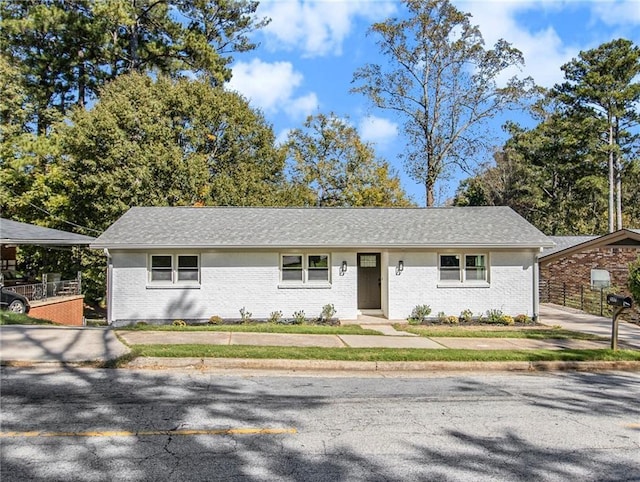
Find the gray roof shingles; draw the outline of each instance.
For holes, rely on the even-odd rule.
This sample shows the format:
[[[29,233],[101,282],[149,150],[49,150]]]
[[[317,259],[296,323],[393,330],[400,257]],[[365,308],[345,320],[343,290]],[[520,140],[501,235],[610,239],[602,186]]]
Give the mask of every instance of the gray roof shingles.
[[[274,208],[252,207],[133,207],[91,244],[95,248],[208,248],[238,248],[337,247],[472,247],[477,246],[494,247],[540,247],[553,245],[549,238],[508,207],[396,208]]]
[[[1,218],[0,221],[0,243],[5,244],[18,244],[49,245],[87,245],[94,241],[93,237],[86,236],[69,232],[53,229]]]

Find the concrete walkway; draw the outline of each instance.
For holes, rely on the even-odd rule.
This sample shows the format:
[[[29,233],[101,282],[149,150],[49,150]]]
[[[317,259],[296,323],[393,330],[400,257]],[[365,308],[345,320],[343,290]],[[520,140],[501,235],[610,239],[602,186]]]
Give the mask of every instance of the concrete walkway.
[[[119,341],[112,330],[101,328],[18,325],[0,326],[0,358],[1,362],[12,361],[65,362],[81,362],[108,361],[129,353],[130,349]]]
[[[130,350],[117,339],[116,332],[128,344],[198,344],[343,348],[391,348],[503,350],[556,349],[583,349],[608,348],[611,341],[563,340],[549,339],[545,340],[494,338],[421,337],[396,330],[388,324],[382,325],[379,320],[377,324],[367,323],[366,327],[381,332],[381,336],[371,335],[317,335],[258,333],[151,331],[116,331],[106,328],[93,328],[9,325],[0,327],[0,361],[5,362],[61,362],[106,361],[127,354]],[[557,325],[567,329],[595,334],[610,339],[611,319],[566,310],[552,305],[542,305],[541,310],[541,322],[547,325]],[[619,348],[640,349],[640,327],[621,321],[619,329]]]

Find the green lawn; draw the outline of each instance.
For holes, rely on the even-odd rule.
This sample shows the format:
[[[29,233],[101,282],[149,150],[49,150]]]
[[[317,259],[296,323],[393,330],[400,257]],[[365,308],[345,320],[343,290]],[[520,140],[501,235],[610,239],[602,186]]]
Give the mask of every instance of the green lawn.
[[[21,314],[5,311],[0,311],[0,325],[57,325],[50,321],[31,317],[25,314]]]
[[[441,326],[419,326],[411,325],[397,324],[393,326],[398,330],[416,334],[425,337],[433,338],[442,337],[469,338],[516,338],[539,339],[567,339],[590,340],[607,340],[608,338],[600,337],[596,335],[562,329],[557,327],[551,328],[502,328],[489,330],[481,327],[464,327],[449,326],[445,327]]]
[[[275,359],[310,360],[377,361],[546,361],[640,361],[640,351],[624,350],[533,350],[453,350],[395,349],[295,347],[286,347],[207,345],[184,344],[186,345],[132,345],[133,356],[156,357],[195,357]]]
[[[139,325],[135,326],[118,328],[118,330],[149,331],[176,331],[185,332],[202,331],[225,332],[243,332],[266,333],[305,334],[327,334],[331,335],[340,334],[373,335],[381,335],[381,333],[374,330],[364,329],[357,325],[334,326],[324,325],[289,325],[269,323],[260,323],[258,324],[239,324],[183,326],[163,325]]]

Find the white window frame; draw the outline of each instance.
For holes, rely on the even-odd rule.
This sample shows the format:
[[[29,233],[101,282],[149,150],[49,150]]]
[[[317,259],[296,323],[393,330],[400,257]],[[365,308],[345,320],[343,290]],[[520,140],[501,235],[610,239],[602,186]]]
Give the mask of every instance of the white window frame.
[[[194,286],[199,286],[201,281],[201,256],[196,253],[154,253],[148,255],[148,268],[147,283],[151,286],[167,286],[171,287]],[[153,257],[170,257],[171,261],[170,273],[171,272],[170,280],[153,280]],[[180,280],[180,272],[179,261],[181,257],[195,257],[197,261],[197,280]]]
[[[289,285],[298,286],[303,285],[307,286],[320,285],[331,285],[331,257],[329,253],[315,252],[301,253],[287,252],[279,254],[280,283],[285,286]],[[285,280],[283,274],[285,270],[283,262],[286,256],[297,256],[301,257],[301,269],[302,273],[301,280]],[[308,272],[318,270],[324,270],[325,268],[310,268],[309,257],[320,256],[326,257],[327,261],[327,265],[326,269],[327,275],[326,279],[318,280],[311,280]]]
[[[446,286],[447,285],[488,285],[490,278],[490,257],[488,252],[442,252],[438,254],[438,285]],[[466,263],[467,257],[477,257],[480,256],[484,257],[484,275],[483,279],[467,279],[467,268]],[[458,268],[458,279],[443,279],[441,274],[445,271],[451,271],[442,268],[442,256],[456,256],[459,261]]]

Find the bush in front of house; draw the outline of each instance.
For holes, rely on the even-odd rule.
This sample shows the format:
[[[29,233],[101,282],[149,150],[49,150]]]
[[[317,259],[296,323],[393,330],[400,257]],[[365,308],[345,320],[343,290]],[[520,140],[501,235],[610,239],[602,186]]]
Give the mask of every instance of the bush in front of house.
[[[514,322],[520,324],[529,324],[533,322],[532,318],[524,314],[519,314],[514,317]]]
[[[183,327],[188,325],[187,324],[184,320],[178,319],[174,320],[172,323],[173,326]]]
[[[210,317],[207,323],[210,325],[220,325],[224,323],[224,321],[221,317],[217,315],[214,315]]]
[[[416,325],[424,323],[427,321],[427,318],[431,312],[430,306],[425,304],[426,305],[416,305],[413,309],[410,315],[407,319],[409,324]]]
[[[473,314],[471,310],[469,309],[464,309],[460,314],[459,318],[459,322],[464,323],[469,323],[473,321]]]
[[[302,310],[298,311],[295,311],[292,316],[292,324],[303,324],[307,321],[305,312]]]

